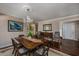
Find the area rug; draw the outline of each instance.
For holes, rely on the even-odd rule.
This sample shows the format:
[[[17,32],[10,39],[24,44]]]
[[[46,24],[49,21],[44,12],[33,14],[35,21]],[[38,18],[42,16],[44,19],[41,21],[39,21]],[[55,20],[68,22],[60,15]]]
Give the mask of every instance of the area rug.
[[[15,56],[12,54],[13,48],[14,47],[8,47],[10,48],[2,49],[0,51],[0,56]],[[48,54],[48,56],[69,56],[69,55],[56,50],[50,48]]]

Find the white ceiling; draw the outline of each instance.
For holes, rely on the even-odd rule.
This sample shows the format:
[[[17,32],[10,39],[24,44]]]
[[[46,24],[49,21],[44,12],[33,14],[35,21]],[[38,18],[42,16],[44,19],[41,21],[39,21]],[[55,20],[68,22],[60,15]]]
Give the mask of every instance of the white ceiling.
[[[60,3],[0,3],[0,13],[3,13],[9,15],[15,16],[21,18],[26,18],[27,14],[28,15],[33,19],[36,20],[42,20],[53,19],[63,17],[72,15],[79,14],[79,4],[77,3],[62,3],[64,4]],[[28,6],[26,5],[30,6],[31,10],[29,13],[25,12],[23,7],[26,6]]]

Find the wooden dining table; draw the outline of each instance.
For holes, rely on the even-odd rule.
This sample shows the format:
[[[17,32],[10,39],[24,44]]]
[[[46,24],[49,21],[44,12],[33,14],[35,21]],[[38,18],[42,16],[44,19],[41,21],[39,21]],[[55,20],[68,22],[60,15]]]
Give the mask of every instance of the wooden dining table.
[[[16,39],[19,43],[23,45],[25,48],[29,50],[29,56],[31,52],[36,48],[40,46],[44,43],[42,40],[38,39],[25,37],[21,37],[21,38]]]

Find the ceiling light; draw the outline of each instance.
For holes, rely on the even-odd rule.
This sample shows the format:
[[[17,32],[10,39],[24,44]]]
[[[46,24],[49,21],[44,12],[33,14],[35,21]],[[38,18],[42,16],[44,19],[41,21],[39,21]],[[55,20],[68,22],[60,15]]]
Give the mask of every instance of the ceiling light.
[[[24,5],[23,8],[25,12],[27,12],[31,11],[31,7],[28,5]]]
[[[24,5],[23,8],[24,10],[28,16],[26,16],[26,19],[25,17],[24,22],[29,22],[27,23],[33,22],[33,19],[30,18],[30,14],[29,14],[31,10],[31,7],[28,5]]]
[[[26,22],[33,22],[33,18],[32,20],[28,15],[26,20],[28,21]]]

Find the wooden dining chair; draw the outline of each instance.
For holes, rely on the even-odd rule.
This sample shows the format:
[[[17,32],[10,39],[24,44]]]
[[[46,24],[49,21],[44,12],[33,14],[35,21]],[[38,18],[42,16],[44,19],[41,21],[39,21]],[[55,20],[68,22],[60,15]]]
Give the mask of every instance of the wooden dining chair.
[[[55,32],[54,34],[53,41],[53,47],[58,49],[59,48],[61,47],[63,38],[61,37],[59,32]]]
[[[22,34],[17,37],[23,37],[25,35]]]
[[[49,47],[42,45],[44,46],[40,46],[33,54],[33,56],[48,56]]]
[[[27,49],[26,49],[23,47],[17,44],[15,40],[14,39],[10,39],[12,40],[13,48],[14,46],[13,50],[12,54],[13,52],[15,56],[20,56],[26,54],[27,54]]]
[[[20,45],[19,42],[16,41],[16,40],[12,38],[11,41],[12,39],[13,50],[12,54],[16,53],[15,52],[15,40],[16,42],[18,46],[18,47],[22,47],[21,43]]]
[[[13,50],[12,54],[16,53],[15,52],[15,44],[13,39],[10,40],[12,40]]]

